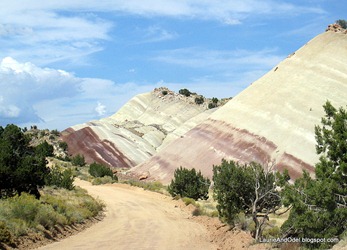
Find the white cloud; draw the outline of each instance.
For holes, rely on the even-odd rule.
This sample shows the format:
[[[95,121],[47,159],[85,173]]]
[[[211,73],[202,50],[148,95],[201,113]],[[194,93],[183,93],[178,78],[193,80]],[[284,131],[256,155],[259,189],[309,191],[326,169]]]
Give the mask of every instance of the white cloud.
[[[9,104],[6,104],[3,97],[1,95],[0,98],[0,117],[9,118],[15,118],[19,116],[20,110],[17,106]]]
[[[64,71],[45,68],[40,68],[31,63],[20,63],[9,57],[7,57],[0,61],[0,82],[1,96],[0,103],[1,107],[0,112],[0,123],[6,123],[9,118],[16,118],[15,122],[25,122],[30,121],[35,122],[40,121],[40,118],[37,114],[34,108],[34,104],[43,100],[75,96],[79,91],[79,86],[81,81],[69,73]]]
[[[156,87],[165,86],[176,91],[182,88],[188,88],[192,91],[202,94],[208,97],[216,97],[220,98],[234,96],[256,79],[264,72],[260,71],[249,71],[236,75],[227,75],[221,81],[208,76],[190,80],[180,83],[159,81],[153,84],[142,84],[130,82],[124,83],[116,83],[109,80],[93,78],[79,78],[70,73],[65,71],[47,68],[41,68],[31,63],[21,63],[11,58],[4,58],[0,64],[0,89],[2,89],[0,100],[0,125],[3,126],[9,123],[14,123],[19,125],[28,127],[35,124],[42,128],[58,129],[61,130],[74,125],[101,118],[99,116],[109,116],[113,114],[131,98],[138,94],[151,91]]]
[[[141,43],[159,42],[163,41],[170,40],[177,38],[178,36],[176,33],[172,32],[170,32],[158,26],[151,26],[146,29],[145,28],[145,33],[144,40],[140,42],[143,42]]]
[[[128,83],[118,84],[109,80],[93,78],[79,78],[66,71],[48,68],[42,68],[30,63],[21,63],[12,58],[8,57],[0,60],[0,125],[4,126],[9,123],[13,123],[23,126],[29,126],[35,124],[42,128],[60,129],[64,129],[70,126],[96,119],[100,116],[110,115],[115,112],[131,98],[135,95],[144,92],[150,91],[157,85],[153,84],[144,85],[133,83]]]
[[[219,0],[215,1],[199,0],[184,0],[180,1],[172,0],[116,0],[112,1],[102,0],[98,1],[92,0],[52,0],[43,2],[38,0],[24,1],[2,0],[0,4],[0,40],[1,46],[0,57],[10,56],[22,60],[29,61],[42,65],[60,61],[80,62],[80,59],[103,49],[103,41],[111,39],[109,35],[115,25],[112,17],[123,13],[143,16],[144,17],[163,16],[167,17],[218,21],[230,25],[240,24],[251,17],[288,16],[293,16],[304,13],[324,13],[323,9],[307,7],[303,4],[293,4],[282,1],[266,0]],[[177,34],[156,26],[148,28],[148,37],[143,40],[152,43],[176,38]],[[104,13],[112,13],[107,16],[101,15]]]
[[[95,111],[97,112],[98,116],[102,116],[105,115],[106,111],[106,106],[101,104],[99,101],[97,104],[97,108],[96,106]]]
[[[137,71],[133,68],[132,68],[127,71],[130,73],[135,73]]]
[[[68,15],[60,13],[69,4],[53,6],[49,4],[42,3],[41,6],[36,6],[35,1],[30,2],[24,2],[20,5],[7,1],[2,1],[0,5],[0,14],[3,18],[0,22],[0,42],[2,46],[0,57],[9,56],[42,65],[58,61],[77,61],[76,58],[81,58],[101,50],[102,48],[101,42],[110,38],[108,34],[112,27],[111,22],[99,18],[93,15],[75,13],[72,15]],[[6,2],[6,6],[1,6]]]

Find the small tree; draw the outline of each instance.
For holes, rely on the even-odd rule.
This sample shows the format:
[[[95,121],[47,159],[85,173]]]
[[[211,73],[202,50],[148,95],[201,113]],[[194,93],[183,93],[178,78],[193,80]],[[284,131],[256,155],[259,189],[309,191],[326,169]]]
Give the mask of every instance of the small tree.
[[[36,154],[42,155],[44,157],[53,156],[54,149],[52,145],[51,145],[46,141],[44,141],[44,142],[40,144],[37,146],[36,146],[35,150]]]
[[[180,89],[179,92],[179,94],[183,95],[187,97],[189,97],[192,93],[187,89]]]
[[[211,109],[218,107],[216,106],[218,105],[212,102],[211,101],[208,105],[208,108]]]
[[[63,141],[59,141],[59,143],[58,144],[61,149],[63,149],[63,151],[67,151],[68,147],[68,144],[67,143]]]
[[[296,180],[294,185],[288,186],[284,189],[284,204],[292,207],[290,215],[287,221],[283,224],[282,229],[285,235],[297,237],[318,238],[330,238],[339,237],[343,232],[347,230],[347,129],[347,112],[342,107],[338,110],[327,101],[323,107],[326,115],[321,119],[322,126],[315,126],[315,132],[317,143],[316,149],[317,153],[321,155],[319,161],[315,166],[316,180],[312,179],[307,172],[304,172],[303,177]],[[332,243],[324,242],[323,243],[305,244],[308,248],[329,248]]]
[[[90,165],[89,172],[93,177],[100,177],[109,176],[113,178],[114,176],[112,170],[110,168],[98,163],[95,162]]]
[[[51,135],[52,134],[56,136],[60,136],[60,132],[56,129],[55,129],[51,131]]]
[[[44,186],[44,179],[48,172],[48,168],[46,166],[45,156],[41,154],[36,153],[34,148],[29,145],[29,138],[25,136],[21,129],[15,125],[11,124],[6,126],[4,130],[1,126],[0,129],[0,198],[8,197],[25,192],[33,194],[38,198],[40,197],[38,189],[39,188]]]
[[[204,97],[202,96],[197,97],[195,99],[195,103],[199,105],[203,103],[204,103]]]
[[[59,167],[56,166],[52,168],[49,173],[46,177],[45,180],[45,184],[49,186],[54,186],[71,190],[74,188],[73,181],[74,183],[74,177],[71,169],[66,169],[63,171],[60,170]]]
[[[83,155],[77,154],[76,156],[72,157],[71,162],[73,165],[82,167],[86,165],[85,159]]]
[[[242,212],[253,219],[255,226],[254,236],[257,241],[262,236],[262,232],[269,214],[274,213],[281,208],[281,197],[277,187],[283,186],[289,179],[287,172],[282,175],[278,173],[274,173],[272,167],[265,169],[259,164],[255,163],[241,165],[233,161],[228,162],[223,160],[221,165],[213,167],[214,197],[218,203],[217,208],[220,216],[229,223],[233,224],[236,215]]]
[[[182,197],[188,197],[196,200],[201,199],[208,199],[208,190],[211,182],[208,178],[204,178],[200,171],[198,172],[194,169],[188,169],[180,167],[180,168],[175,170],[174,174],[174,178],[171,183],[168,187],[168,191],[173,197],[178,195]]]
[[[335,22],[340,25],[343,29],[347,29],[347,21],[345,20],[340,19]]]

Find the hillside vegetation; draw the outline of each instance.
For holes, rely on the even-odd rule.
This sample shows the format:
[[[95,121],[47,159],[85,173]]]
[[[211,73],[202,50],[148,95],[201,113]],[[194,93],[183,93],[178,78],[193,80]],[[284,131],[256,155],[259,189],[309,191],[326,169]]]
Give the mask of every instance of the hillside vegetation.
[[[103,210],[104,206],[101,202],[94,199],[83,190],[73,186],[74,174],[71,168],[66,168],[55,166],[49,167],[47,159],[53,159],[56,151],[59,158],[69,159],[64,150],[64,144],[60,144],[58,141],[59,132],[55,131],[51,132],[47,130],[39,131],[36,127],[30,130],[22,129],[12,124],[5,127],[0,127],[0,245],[5,244],[15,247],[20,243],[20,237],[28,235],[41,235],[43,238],[51,230],[55,230],[57,226],[64,227],[64,226],[82,222],[87,219],[97,215]],[[59,145],[63,145],[62,149]]]
[[[317,154],[321,157],[315,168],[315,180],[304,170],[303,176],[295,180],[294,184],[289,183],[290,177],[287,170],[280,173],[271,166],[262,166],[258,163],[242,164],[232,161],[223,160],[222,164],[213,167],[213,188],[214,198],[218,203],[217,208],[220,219],[233,226],[241,224],[241,228],[249,230],[256,241],[272,243],[277,246],[289,239],[297,239],[293,242],[310,249],[327,249],[343,239],[347,232],[347,157],[346,153],[347,145],[347,111],[342,107],[336,109],[329,101],[324,106],[325,115],[321,121],[321,125],[316,125],[315,129]],[[189,199],[208,199],[207,191],[210,181],[194,169],[190,170],[181,167],[176,169],[174,178],[169,186],[169,192],[174,197],[178,195],[184,198],[186,204],[197,204]],[[280,228],[269,221],[270,215],[280,215],[289,211],[289,218],[282,224]]]

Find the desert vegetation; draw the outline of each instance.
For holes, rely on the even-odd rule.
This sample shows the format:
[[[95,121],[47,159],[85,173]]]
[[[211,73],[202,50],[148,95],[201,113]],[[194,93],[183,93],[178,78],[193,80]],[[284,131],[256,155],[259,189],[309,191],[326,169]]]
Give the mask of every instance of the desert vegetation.
[[[167,194],[167,186],[163,185],[162,183],[158,181],[146,182],[133,179],[129,179],[129,180],[122,181],[122,183],[131,185],[132,186],[143,188],[145,190],[165,194]]]
[[[89,174],[95,178],[92,182],[92,184],[97,185],[108,183],[113,183],[118,181],[118,180],[117,176],[113,174],[112,170],[108,167],[105,166],[101,164],[95,163],[90,164],[89,169]]]
[[[342,107],[338,109],[332,106],[329,101],[324,105],[325,115],[322,119],[321,126],[317,125],[315,128],[316,142],[317,140],[316,150],[320,157],[319,161],[315,167],[316,179],[311,178],[309,174],[304,171],[303,176],[295,181],[294,185],[287,185],[283,192],[284,204],[292,207],[290,213],[289,218],[282,227],[283,232],[289,236],[295,237],[318,238],[329,239],[341,237],[347,229],[347,156],[346,152],[347,146],[347,112]],[[327,242],[305,243],[304,245],[309,248],[326,248],[331,247],[332,243]]]
[[[232,226],[238,226],[242,229],[249,230],[257,241],[274,237],[306,239],[326,239],[320,241],[312,242],[312,240],[300,243],[305,247],[311,249],[321,248],[325,249],[330,247],[343,237],[347,231],[347,157],[346,153],[347,145],[347,111],[342,108],[336,109],[329,101],[323,106],[326,116],[322,118],[321,125],[315,126],[316,144],[316,152],[320,155],[320,159],[315,168],[315,180],[305,170],[302,177],[295,180],[294,184],[289,184],[290,177],[287,171],[280,173],[274,170],[274,164],[266,167],[256,163],[242,164],[232,161],[228,162],[224,160],[221,164],[213,167],[213,197],[217,204],[216,208],[220,219]],[[210,215],[215,213],[205,213],[198,200],[208,199],[208,188],[210,181],[194,169],[189,170],[181,167],[175,171],[173,180],[168,187],[169,193],[174,197],[181,197],[185,204],[196,206],[193,215]],[[284,223],[279,224],[270,218],[278,218],[286,213]]]
[[[197,96],[197,98],[196,96],[194,100],[195,102],[195,103],[199,105],[204,103],[204,97],[202,96]]]
[[[257,163],[241,164],[237,162],[223,160],[220,165],[213,166],[213,183],[199,171],[181,167],[175,170],[171,183],[166,187],[159,182],[142,181],[130,179],[122,182],[152,191],[169,194],[176,199],[180,198],[188,206],[194,206],[192,216],[202,215],[217,216],[228,225],[249,231],[257,242],[271,238],[332,239],[336,241],[301,242],[301,246],[309,249],[328,248],[347,235],[347,160],[346,156],[347,140],[346,128],[347,120],[347,111],[343,108],[335,108],[329,101],[323,106],[325,115],[315,128],[316,150],[320,157],[315,167],[315,179],[304,171],[301,178],[296,179],[294,183],[289,183],[290,177],[286,170],[280,173],[275,170],[275,163],[265,167]],[[58,225],[62,226],[80,222],[97,214],[103,209],[103,204],[93,199],[82,190],[73,186],[74,176],[91,181],[94,185],[117,182],[118,178],[109,167],[97,163],[87,164],[83,155],[75,155],[66,162],[53,158],[54,152],[52,145],[46,141],[33,146],[29,142],[32,138],[26,136],[24,132],[14,125],[9,125],[5,128],[0,127],[0,150],[1,188],[0,219],[0,241],[7,244],[15,244],[15,238],[30,233],[42,233]],[[53,167],[47,168],[47,158],[53,159]],[[45,138],[50,135],[45,132],[38,135]],[[213,98],[211,103],[217,103],[219,99]]]
[[[45,143],[40,144],[36,148],[29,146],[30,138],[24,134],[20,128],[12,124],[7,126],[4,128],[0,127],[0,198],[5,198],[20,195],[24,192],[34,194],[38,199],[40,195],[38,189],[44,186],[45,182],[44,183],[45,176],[50,172],[46,165],[46,161],[45,157],[51,154],[51,148]]]
[[[16,238],[20,236],[27,235],[31,233],[36,233],[44,235],[45,231],[53,228],[56,226],[63,226],[81,222],[86,219],[97,215],[102,210],[104,206],[101,202],[94,199],[83,190],[79,188],[74,188],[73,190],[59,189],[52,187],[46,187],[41,190],[41,196],[39,200],[27,193],[23,193],[7,199],[3,199],[0,204],[0,242],[16,247]]]
[[[196,200],[201,199],[208,199],[208,192],[210,184],[211,184],[209,179],[204,177],[199,170],[197,173],[195,169],[188,169],[180,167],[180,168],[176,169],[174,173],[174,177],[171,183],[168,187],[168,192],[173,196],[188,197]]]
[[[81,222],[86,219],[97,215],[103,208],[103,204],[89,196],[84,190],[74,187],[73,183],[75,174],[72,168],[67,168],[55,165],[50,168],[47,164],[47,159],[54,157],[54,149],[52,144],[47,142],[45,138],[55,138],[57,133],[55,130],[52,134],[48,131],[38,131],[37,128],[33,128],[29,131],[26,129],[21,129],[15,125],[11,124],[4,128],[0,126],[0,196],[1,200],[0,205],[0,242],[16,247],[16,239],[21,236],[36,233],[44,235],[46,230],[50,230],[56,226],[63,226]]]
[[[314,249],[319,248],[327,249],[337,242],[331,239],[341,239],[347,229],[347,160],[346,156],[347,140],[346,128],[347,120],[347,111],[341,107],[337,110],[329,101],[324,105],[325,115],[321,120],[322,125],[315,126],[315,132],[317,144],[316,151],[320,155],[320,159],[315,168],[316,177],[314,180],[305,170],[302,177],[296,180],[293,185],[288,182],[289,176],[287,172],[279,173],[255,163],[243,165],[233,162],[222,161],[222,164],[213,168],[214,196],[218,203],[217,208],[221,219],[231,224],[239,223],[244,224],[249,216],[254,223],[252,231],[254,237],[258,240],[270,235],[295,238],[322,239],[326,240],[314,242],[309,241],[301,243],[305,247]],[[268,222],[270,214],[276,214],[280,209],[282,214],[289,210],[289,217],[282,226],[280,232],[277,227],[274,232],[269,232]],[[265,228],[266,234],[263,234]]]
[[[179,92],[179,94],[183,95],[187,97],[189,97],[192,93],[187,89],[180,89]]]
[[[237,216],[241,213],[252,218],[255,227],[253,233],[254,238],[257,240],[261,237],[269,215],[281,209],[282,205],[281,196],[279,190],[289,179],[287,172],[283,174],[273,171],[272,165],[267,168],[256,163],[241,165],[232,161],[228,162],[224,160],[222,164],[213,168],[214,196],[218,204],[217,208],[220,216],[220,218],[233,225]]]
[[[347,29],[347,21],[343,19],[340,19],[335,22],[340,25],[343,29]]]

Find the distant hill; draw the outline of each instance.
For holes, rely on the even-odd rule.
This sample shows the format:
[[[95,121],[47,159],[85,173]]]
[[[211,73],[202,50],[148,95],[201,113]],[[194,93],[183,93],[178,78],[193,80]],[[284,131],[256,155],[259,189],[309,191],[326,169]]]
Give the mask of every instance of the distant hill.
[[[62,132],[62,139],[67,142],[70,154],[84,154],[86,161],[90,163],[94,161],[115,167],[124,168],[128,168],[133,167],[143,162],[159,152],[172,141],[180,137],[199,123],[205,120],[208,116],[214,112],[217,108],[209,109],[208,105],[212,101],[193,93],[188,97],[164,88],[158,88],[151,92],[138,95],[133,98],[127,103],[115,114],[107,118],[71,127]],[[222,105],[227,100],[219,100],[217,105]],[[195,98],[200,98],[201,104],[196,104]]]
[[[315,164],[318,159],[315,150],[314,126],[320,124],[321,118],[324,114],[322,106],[328,100],[336,107],[347,105],[347,32],[336,25],[328,28],[326,32],[319,35],[310,41],[297,51],[289,56],[265,75],[251,85],[249,87],[180,138],[173,141],[164,149],[143,163],[131,170],[135,173],[149,172],[153,179],[158,179],[167,183],[172,178],[174,170],[181,166],[200,169],[207,176],[212,177],[212,165],[220,163],[223,158],[244,162],[256,161],[266,165],[274,163],[279,170],[287,168],[292,178],[296,178],[301,175],[303,168],[313,174]]]

